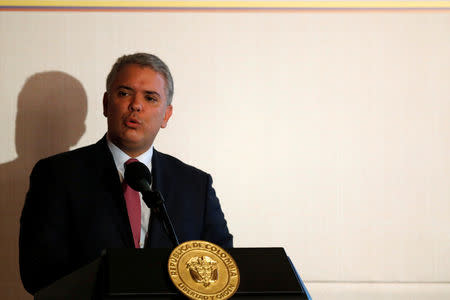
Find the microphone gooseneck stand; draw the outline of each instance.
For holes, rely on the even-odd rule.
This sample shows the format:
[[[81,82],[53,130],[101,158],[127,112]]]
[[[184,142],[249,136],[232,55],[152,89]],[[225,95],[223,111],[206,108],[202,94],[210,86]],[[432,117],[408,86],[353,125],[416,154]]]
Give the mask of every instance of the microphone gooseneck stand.
[[[153,191],[149,190],[151,191],[146,191],[142,192],[143,199],[147,206],[151,208],[152,213],[155,213],[161,221],[163,225],[166,232],[175,248],[180,244],[172,223],[168,215],[162,194],[158,191]]]

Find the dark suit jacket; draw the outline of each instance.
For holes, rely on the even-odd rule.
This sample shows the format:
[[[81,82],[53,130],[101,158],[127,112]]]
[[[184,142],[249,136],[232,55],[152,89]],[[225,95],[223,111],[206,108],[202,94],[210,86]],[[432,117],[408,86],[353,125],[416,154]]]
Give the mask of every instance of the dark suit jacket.
[[[105,137],[95,144],[41,160],[35,166],[30,177],[30,184],[22,214],[19,245],[20,251],[20,269],[22,281],[28,292],[33,293],[63,276],[92,261],[101,255],[102,249],[113,248],[134,247],[133,239],[120,180],[112,155],[107,146]],[[229,232],[218,200],[213,189],[211,176],[170,156],[154,150],[152,162],[153,187],[160,191],[164,198],[168,213],[171,218],[180,242],[197,239],[210,241],[226,248],[232,247],[232,236]],[[148,246],[155,248],[168,248],[172,246],[159,220],[152,214],[150,222]]]

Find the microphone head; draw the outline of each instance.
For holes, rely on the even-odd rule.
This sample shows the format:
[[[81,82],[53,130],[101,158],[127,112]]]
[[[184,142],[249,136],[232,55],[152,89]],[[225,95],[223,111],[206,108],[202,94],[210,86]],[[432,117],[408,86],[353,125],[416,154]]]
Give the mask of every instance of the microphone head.
[[[125,165],[125,171],[124,178],[130,187],[135,190],[140,192],[151,191],[150,184],[152,178],[151,173],[145,164],[138,161],[134,161]]]

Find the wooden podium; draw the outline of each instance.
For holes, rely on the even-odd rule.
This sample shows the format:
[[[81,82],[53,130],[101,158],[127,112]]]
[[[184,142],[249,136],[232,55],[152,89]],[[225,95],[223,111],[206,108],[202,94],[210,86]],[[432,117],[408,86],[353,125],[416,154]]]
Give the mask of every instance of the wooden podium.
[[[167,262],[170,253],[170,249],[127,249],[107,249],[100,258],[59,280],[35,294],[35,299],[40,300],[60,299],[69,300],[93,300],[119,299],[123,300],[152,299],[186,299],[173,285],[168,275]],[[307,294],[300,283],[292,266],[283,248],[235,248],[227,250],[237,263],[240,273],[240,285],[232,299],[308,299]]]

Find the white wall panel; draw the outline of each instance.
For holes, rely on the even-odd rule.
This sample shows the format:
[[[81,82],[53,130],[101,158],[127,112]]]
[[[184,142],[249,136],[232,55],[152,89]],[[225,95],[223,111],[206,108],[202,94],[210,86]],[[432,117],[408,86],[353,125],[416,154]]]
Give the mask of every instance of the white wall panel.
[[[0,152],[1,189],[8,191],[0,201],[2,222],[0,271],[5,286],[14,286],[8,295],[19,293],[16,250],[17,237],[3,228],[18,230],[18,219],[27,185],[27,174],[37,157],[60,151],[60,144],[67,149],[93,143],[104,134],[106,127],[101,105],[105,77],[116,57],[125,53],[144,51],[155,53],[168,63],[175,80],[174,113],[168,128],[160,132],[156,147],[212,173],[217,191],[238,246],[284,246],[306,281],[450,282],[450,160],[448,151],[450,139],[450,14],[435,12],[246,13],[168,12],[129,13],[31,12],[0,12],[0,88],[2,92],[0,118],[3,146]],[[312,282],[311,294],[317,299],[335,299],[344,294],[350,299],[398,295],[390,285],[378,293],[378,288],[335,284],[336,290]],[[63,129],[46,126],[17,132],[16,116],[20,110],[26,110],[30,119],[23,126],[40,119],[35,115],[54,111],[53,118],[69,116],[74,128],[68,129],[77,146],[72,146]],[[38,94],[68,86],[74,88],[70,95],[80,95],[71,100],[63,96],[50,96],[34,107],[32,94],[21,107],[18,102],[26,80],[34,75],[45,81],[30,91]],[[24,131],[35,140],[43,140],[44,148],[23,147],[26,151],[18,156],[15,138]],[[424,295],[448,295],[448,286],[419,285],[411,291],[423,291]],[[85,132],[80,128],[83,109],[87,109]],[[44,80],[53,71],[54,80]]]

